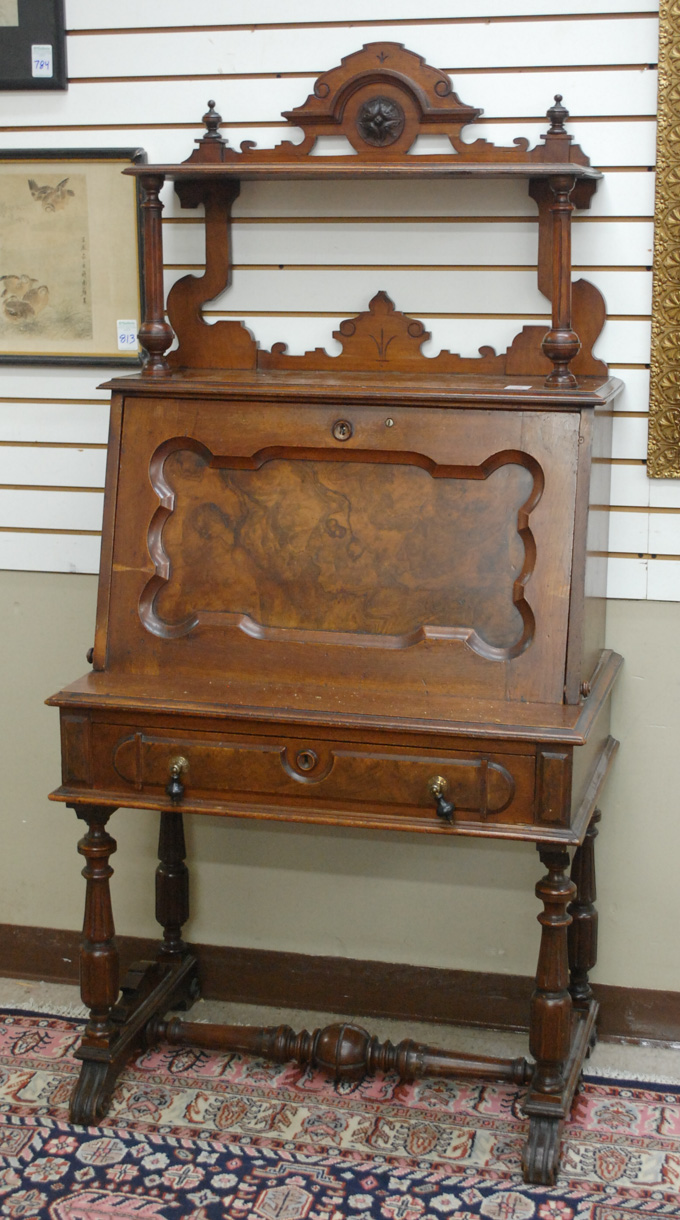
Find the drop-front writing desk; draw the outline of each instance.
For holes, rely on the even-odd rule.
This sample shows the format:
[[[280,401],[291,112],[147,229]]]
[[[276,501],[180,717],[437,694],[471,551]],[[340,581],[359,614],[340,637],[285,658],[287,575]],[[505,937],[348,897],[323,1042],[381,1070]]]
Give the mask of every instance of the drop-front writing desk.
[[[612,401],[621,388],[591,351],[605,319],[602,297],[587,281],[571,285],[570,212],[588,205],[599,176],[567,133],[561,98],[549,110],[550,129],[533,150],[523,139],[506,148],[461,141],[461,129],[481,112],[460,103],[447,77],[395,43],[370,44],[319,79],[307,102],[285,116],[305,139],[270,150],[228,148],[211,102],[197,150],[180,166],[134,166],[143,191],[146,316],[139,335],[148,357],[140,375],[114,382],[99,597],[92,672],[51,699],[61,710],[63,783],[54,795],[88,824],[82,843],[87,891],[81,962],[82,996],[92,1013],[79,1050],[83,1068],[71,1102],[74,1121],[93,1122],[105,1112],[117,1073],[136,1045],[162,1037],[317,1063],[341,1076],[394,1068],[407,1077],[460,1072],[526,1081],[530,1126],[523,1167],[530,1181],[554,1180],[561,1132],[594,1031],[597,1007],[587,977],[595,959],[594,846],[596,804],[617,744],[608,735],[608,702],[621,658],[602,650],[603,574],[585,552],[602,550],[597,521],[606,523],[604,480]],[[537,975],[530,1016],[530,1048],[536,1062],[469,1059],[406,1042],[394,1048],[350,1026],[319,1033],[192,1026],[163,1015],[198,994],[197,963],[180,935],[189,913],[182,812],[534,842],[547,872],[536,888],[543,906]],[[524,176],[538,208],[538,286],[552,303],[552,327],[526,325],[504,354],[483,347],[478,358],[421,355],[427,333],[420,321],[398,311],[383,291],[335,332],[343,353],[262,351],[240,321],[206,324],[200,309],[229,286],[230,212],[242,179],[340,179],[349,176],[383,179],[482,177]],[[156,809],[161,813],[156,913],[165,935],[156,962],[139,965],[124,983],[121,998],[108,880],[114,843],[105,826],[116,806]],[[184,206],[206,205],[206,276],[186,276],[173,287],[163,311],[160,186],[170,176]],[[349,138],[355,156],[310,156],[319,134]],[[446,134],[451,153],[408,155],[418,134]]]

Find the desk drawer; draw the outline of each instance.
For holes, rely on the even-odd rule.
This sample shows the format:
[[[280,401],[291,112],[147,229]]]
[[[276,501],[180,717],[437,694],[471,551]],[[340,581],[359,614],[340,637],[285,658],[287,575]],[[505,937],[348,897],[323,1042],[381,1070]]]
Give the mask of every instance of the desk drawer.
[[[104,772],[96,778],[106,788],[121,788],[150,797],[164,794],[173,760],[183,758],[181,781],[185,791],[178,806],[209,801],[229,812],[231,807],[261,809],[264,815],[288,817],[294,805],[303,817],[312,815],[314,810],[337,815],[338,821],[360,822],[368,816],[415,819],[441,825],[428,784],[439,775],[446,781],[446,798],[455,805],[454,823],[513,823],[533,821],[535,754],[452,750],[406,750],[396,747],[376,748],[361,744],[300,738],[221,737],[215,734],[146,732],[121,733],[120,727],[99,725],[96,755]],[[104,750],[101,735],[103,731],[108,739]]]

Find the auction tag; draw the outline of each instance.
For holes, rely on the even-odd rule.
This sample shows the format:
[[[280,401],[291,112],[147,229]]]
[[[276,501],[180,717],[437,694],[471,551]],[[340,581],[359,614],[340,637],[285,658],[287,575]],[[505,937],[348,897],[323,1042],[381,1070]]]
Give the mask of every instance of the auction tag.
[[[35,78],[51,78],[53,75],[53,49],[51,45],[32,45],[31,49],[32,67],[32,76]]]
[[[137,348],[137,337],[138,325],[136,319],[117,320],[117,346],[119,351],[135,351]]]

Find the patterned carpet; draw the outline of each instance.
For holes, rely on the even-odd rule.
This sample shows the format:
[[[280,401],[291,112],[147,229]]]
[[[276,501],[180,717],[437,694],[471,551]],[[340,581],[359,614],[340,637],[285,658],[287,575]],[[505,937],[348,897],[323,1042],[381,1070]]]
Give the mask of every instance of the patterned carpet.
[[[586,1083],[567,1129],[559,1181],[555,1188],[524,1186],[519,1167],[526,1122],[520,1111],[521,1091],[512,1086],[430,1081],[405,1086],[389,1076],[335,1089],[326,1079],[293,1066],[264,1065],[262,1061],[166,1047],[141,1055],[123,1076],[104,1126],[86,1129],[68,1123],[66,1103],[79,1066],[72,1056],[82,1022],[15,1011],[0,1015],[0,1215],[25,1220],[249,1220],[448,1220],[622,1220],[680,1218],[680,1086],[594,1080]]]

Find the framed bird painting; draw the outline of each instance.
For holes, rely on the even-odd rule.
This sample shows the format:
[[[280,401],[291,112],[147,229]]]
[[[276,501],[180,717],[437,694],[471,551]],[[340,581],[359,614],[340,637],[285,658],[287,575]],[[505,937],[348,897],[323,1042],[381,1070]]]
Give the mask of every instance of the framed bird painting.
[[[143,313],[141,294],[141,230],[137,180],[121,172],[130,163],[146,162],[146,153],[139,149],[75,149],[49,151],[27,150],[0,151],[0,361],[22,363],[140,364],[137,333]]]

